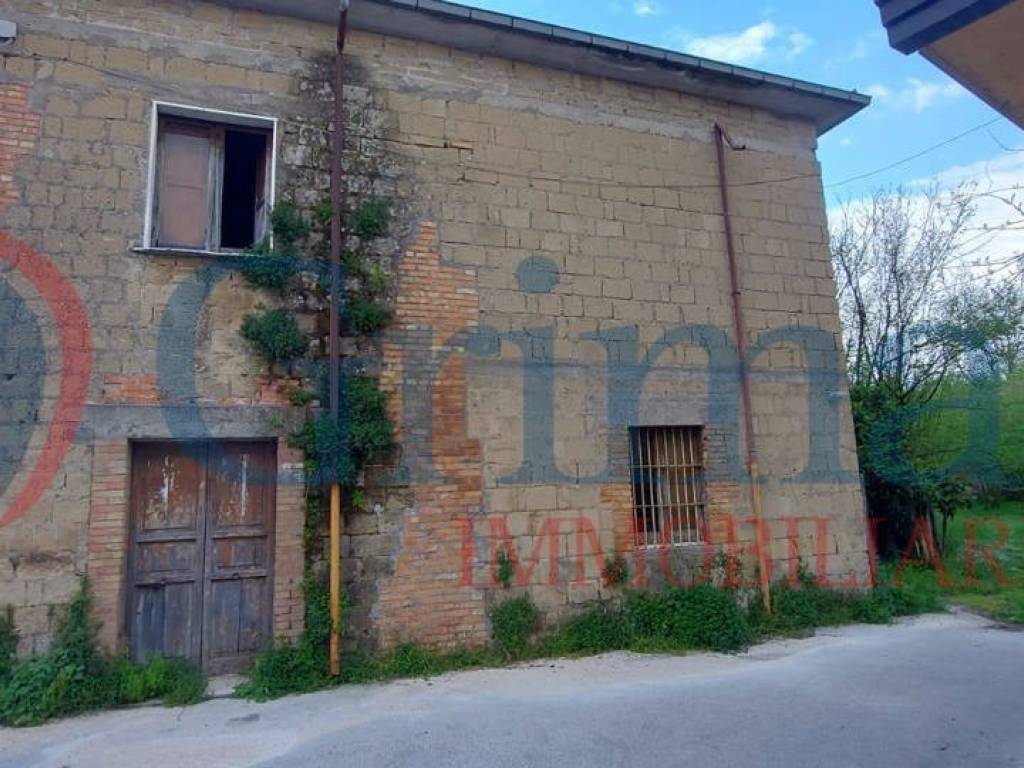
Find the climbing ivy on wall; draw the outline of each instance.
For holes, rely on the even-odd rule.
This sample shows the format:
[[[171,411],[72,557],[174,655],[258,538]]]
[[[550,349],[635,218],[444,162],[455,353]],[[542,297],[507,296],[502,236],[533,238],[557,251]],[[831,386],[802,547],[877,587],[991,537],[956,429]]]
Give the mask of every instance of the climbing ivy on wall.
[[[339,395],[344,414],[336,426],[326,413],[309,412],[303,428],[292,436],[292,444],[304,451],[312,489],[335,481],[352,489],[366,465],[384,459],[394,447],[393,429],[387,413],[387,399],[374,377],[365,375],[343,375]],[[329,294],[331,273],[322,245],[329,236],[331,205],[329,199],[318,206],[314,214],[315,227],[310,225],[290,202],[281,203],[271,212],[271,234],[241,258],[240,272],[250,286],[275,292],[285,305],[305,306],[300,294],[311,289],[323,298]],[[350,230],[357,236],[356,247],[343,253],[341,334],[351,337],[368,337],[387,327],[392,315],[387,301],[391,276],[370,258],[366,242],[387,233],[389,210],[387,202],[373,198],[357,206],[350,219]],[[283,364],[308,371],[317,382],[321,404],[329,401],[323,355],[309,352],[320,348],[304,335],[290,310],[261,308],[243,319],[241,334],[270,366]],[[305,389],[288,393],[293,405],[311,405],[319,394]],[[298,279],[303,274],[313,276],[313,289],[304,287],[311,282]]]
[[[304,425],[289,437],[290,444],[303,452],[306,474],[306,516],[304,530],[306,573],[303,585],[305,597],[305,631],[297,646],[279,647],[259,657],[254,680],[291,679],[291,685],[312,689],[322,684],[327,673],[327,641],[330,635],[330,615],[326,588],[317,575],[317,564],[323,560],[324,487],[337,481],[354,500],[362,497],[358,487],[365,466],[385,460],[395,447],[394,430],[387,411],[387,397],[376,378],[368,374],[349,375],[350,361],[343,361],[339,395],[341,417],[336,424],[322,406],[330,401],[324,345],[304,334],[294,314],[311,304],[323,308],[330,293],[331,270],[327,257],[333,204],[328,198],[315,208],[308,220],[291,202],[279,203],[270,214],[271,235],[240,258],[239,272],[251,287],[272,293],[283,308],[260,308],[243,319],[241,334],[274,372],[279,365],[301,373],[306,385],[287,392],[291,405],[306,408]],[[391,208],[385,200],[371,199],[357,205],[347,221],[355,246],[343,253],[340,334],[358,342],[379,332],[389,324],[392,314],[388,299],[392,279],[385,269],[373,261],[368,243],[388,233]]]

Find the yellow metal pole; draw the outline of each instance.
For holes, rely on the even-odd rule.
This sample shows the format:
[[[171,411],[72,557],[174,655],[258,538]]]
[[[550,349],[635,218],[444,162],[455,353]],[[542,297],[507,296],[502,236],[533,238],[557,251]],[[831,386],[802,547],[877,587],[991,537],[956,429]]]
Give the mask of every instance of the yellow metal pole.
[[[339,333],[340,265],[344,233],[342,217],[342,208],[344,200],[342,161],[345,138],[345,122],[343,96],[345,77],[345,67],[343,55],[347,31],[347,14],[350,0],[339,0],[339,10],[334,79],[334,130],[331,170],[332,223],[331,230],[331,277],[329,353],[330,411],[333,426],[338,427],[340,406]],[[330,597],[331,629],[329,653],[330,674],[338,677],[341,669],[340,637],[341,629],[341,491],[336,478],[331,486],[330,507]]]
[[[332,627],[330,638],[330,671],[332,676],[338,676],[340,672],[340,661],[341,606],[340,604],[341,586],[341,501],[340,486],[335,482],[331,487],[330,510],[330,607]]]

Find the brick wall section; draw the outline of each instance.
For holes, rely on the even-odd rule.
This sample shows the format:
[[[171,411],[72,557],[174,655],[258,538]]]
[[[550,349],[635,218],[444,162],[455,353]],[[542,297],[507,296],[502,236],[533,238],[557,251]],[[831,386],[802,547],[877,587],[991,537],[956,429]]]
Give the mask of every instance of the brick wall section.
[[[34,150],[41,126],[41,117],[30,109],[28,102],[31,87],[24,84],[0,82],[0,210],[20,198],[18,186],[15,181],[15,164],[18,158],[28,155]]]
[[[103,401],[107,403],[126,403],[155,405],[160,403],[162,399],[155,373],[143,376],[120,376],[110,375],[105,378],[102,396]]]
[[[276,503],[276,528],[275,532],[273,625],[275,637],[294,640],[301,634],[304,625],[302,583],[304,568],[303,540],[305,508],[305,492],[302,480],[303,460],[302,454],[289,446],[287,439],[281,439],[277,448],[278,476]]]
[[[414,639],[435,647],[482,643],[486,638],[482,592],[462,583],[465,521],[479,516],[482,508],[481,451],[479,441],[467,438],[466,417],[467,380],[465,354],[455,349],[436,378],[431,397],[433,441],[427,450],[442,480],[435,484],[413,486],[414,504],[402,519],[401,546],[393,574],[380,584],[375,616],[383,645]],[[420,224],[418,236],[401,259],[397,272],[398,290],[395,313],[396,331],[390,335],[383,386],[392,391],[394,413],[399,414],[401,399],[398,383],[404,379],[429,381],[428,371],[410,371],[410,356],[401,354],[404,348],[403,331],[432,330],[431,353],[447,351],[454,335],[477,328],[479,310],[474,270],[443,265],[437,247],[437,231],[433,223]],[[401,441],[404,427],[398,419],[398,434]]]
[[[123,637],[125,599],[126,556],[129,533],[129,447],[126,441],[98,442],[93,445],[92,484],[87,539],[87,572],[93,592],[95,616],[101,622],[100,641],[107,650],[116,650]]]

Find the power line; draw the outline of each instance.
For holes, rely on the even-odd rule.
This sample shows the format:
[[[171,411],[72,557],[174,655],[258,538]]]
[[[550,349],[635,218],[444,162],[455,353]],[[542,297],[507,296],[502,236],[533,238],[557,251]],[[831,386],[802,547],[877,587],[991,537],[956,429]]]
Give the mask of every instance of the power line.
[[[851,177],[829,185],[825,188],[841,186],[868,178],[904,165],[969,135],[992,125],[1005,118],[999,116],[942,141],[904,158],[874,170]]]

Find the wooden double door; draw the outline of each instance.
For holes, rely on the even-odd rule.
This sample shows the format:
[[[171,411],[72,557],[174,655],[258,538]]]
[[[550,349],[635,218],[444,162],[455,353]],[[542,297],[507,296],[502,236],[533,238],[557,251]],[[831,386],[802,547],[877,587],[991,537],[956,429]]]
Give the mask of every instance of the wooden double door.
[[[128,572],[127,630],[132,658],[140,662],[155,654],[192,659],[212,675],[239,671],[272,642],[274,524],[276,487],[276,445],[269,442],[217,442],[185,443],[134,443],[132,452],[131,505],[131,533]]]

